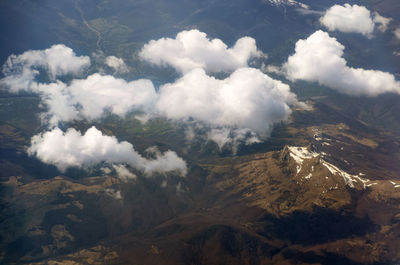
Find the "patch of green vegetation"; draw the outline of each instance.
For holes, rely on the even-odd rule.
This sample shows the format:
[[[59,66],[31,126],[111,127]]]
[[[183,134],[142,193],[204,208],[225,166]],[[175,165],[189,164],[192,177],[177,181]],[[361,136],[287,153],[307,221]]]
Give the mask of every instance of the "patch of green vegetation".
[[[16,128],[23,136],[28,137],[32,136],[38,130],[40,126],[40,122],[38,114],[40,111],[39,105],[41,100],[35,96],[14,96],[6,97],[2,96],[4,97],[0,97],[0,124],[7,124],[12,126]]]
[[[136,117],[139,113],[131,113],[124,118],[114,115],[110,115],[106,117],[100,121],[95,123],[96,127],[104,129],[107,134],[107,131],[116,135],[135,136],[145,136],[143,137],[160,136],[165,135],[172,132],[175,128],[173,124],[167,120],[163,118],[155,118],[143,123],[138,119]]]

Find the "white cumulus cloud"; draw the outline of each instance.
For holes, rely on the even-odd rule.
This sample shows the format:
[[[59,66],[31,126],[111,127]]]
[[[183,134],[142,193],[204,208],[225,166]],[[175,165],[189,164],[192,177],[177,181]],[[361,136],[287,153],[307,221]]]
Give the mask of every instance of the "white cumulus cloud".
[[[157,102],[157,109],[160,114],[168,118],[178,120],[185,120],[192,118],[207,124],[251,129],[261,134],[268,134],[274,123],[286,120],[291,113],[290,105],[302,105],[297,100],[295,94],[291,93],[289,86],[266,75],[257,69],[251,68],[240,68],[225,79],[221,80],[215,78],[207,75],[203,69],[195,69],[185,75],[173,83],[167,84],[160,87],[159,94],[159,98]]]
[[[64,83],[60,81],[56,81],[58,82],[47,84],[35,84],[35,91],[40,95],[41,101],[41,105],[45,105],[46,111],[41,114],[42,120],[44,123],[48,123],[52,126],[56,126],[61,121],[71,121],[79,117],[79,111],[74,103],[72,99],[72,95],[68,92],[68,86]]]
[[[219,39],[209,39],[206,34],[197,30],[192,30],[179,32],[175,39],[169,38],[162,38],[158,40],[153,40],[145,44],[139,55],[144,60],[158,66],[164,66],[168,65],[173,67],[178,71],[183,73],[188,72],[196,68],[202,68],[208,72],[231,72],[238,68],[247,66],[249,60],[253,57],[258,57],[263,56],[262,52],[258,51],[256,45],[256,41],[250,37],[246,37],[240,38],[232,48],[228,48],[226,44]]]
[[[39,73],[36,68],[42,68],[47,71],[51,79],[54,79],[59,76],[71,74],[74,75],[81,74],[82,71],[90,65],[90,58],[87,56],[76,56],[75,52],[70,48],[62,44],[58,44],[44,50],[33,50],[27,51],[20,55],[13,55],[9,56],[6,62],[3,66],[3,72],[6,77],[1,81],[9,86],[11,91],[27,90],[31,89],[31,84],[34,83],[34,78]]]
[[[81,72],[90,62],[89,58],[76,56],[71,49],[62,45],[57,45],[42,51],[29,51],[21,55],[12,57],[4,67],[6,76],[2,81],[8,85],[10,92],[16,93],[21,90],[28,90],[39,94],[42,104],[46,109],[42,116],[42,120],[54,128],[61,122],[68,122],[81,119],[92,120],[100,118],[107,112],[124,117],[129,111],[141,111],[145,119],[157,116],[179,121],[186,121],[193,119],[207,127],[207,139],[216,141],[220,145],[229,144],[235,146],[240,142],[250,143],[257,140],[254,131],[260,136],[267,136],[275,123],[287,120],[291,112],[291,105],[306,107],[304,103],[300,103],[287,85],[271,78],[257,69],[246,67],[250,58],[264,55],[256,47],[255,40],[248,37],[239,39],[233,47],[229,48],[219,39],[209,40],[205,33],[195,30],[180,32],[175,39],[162,39],[148,43],[141,52],[141,56],[159,65],[170,64],[182,72],[183,76],[174,82],[162,85],[157,92],[151,81],[145,79],[130,81],[96,73],[81,79],[73,79],[67,82],[53,79],[44,84],[36,80],[38,72],[36,66],[45,67],[54,78],[64,74]],[[158,155],[157,162],[147,162],[147,169],[156,170],[161,164],[163,168],[168,168],[171,153],[166,153],[162,156]],[[124,62],[116,57],[110,56],[105,59],[105,63],[117,70]],[[226,79],[218,79],[208,75],[207,71],[213,72],[226,71],[233,71]],[[66,66],[53,59],[53,54],[62,54],[71,65]],[[45,54],[42,59],[33,59],[25,54]],[[63,132],[55,130],[51,132],[55,135]],[[21,63],[11,63],[14,59]],[[47,132],[40,138],[51,133]],[[16,59],[26,57],[31,59]]]
[[[96,119],[101,117],[106,109],[112,113],[120,116],[124,116],[128,112],[134,109],[146,111],[150,112],[154,105],[157,95],[154,87],[151,81],[144,79],[137,80],[129,82],[107,75],[93,74],[84,79],[73,80],[67,88],[68,93],[70,94],[72,103],[80,105],[80,113],[84,118],[91,119]]]
[[[283,66],[283,70],[289,79],[294,80],[299,79],[309,81],[316,81],[321,84],[332,88],[340,92],[351,95],[358,95],[375,96],[383,93],[390,92],[400,93],[400,83],[396,81],[394,75],[389,73],[375,70],[368,70],[360,68],[354,68],[347,66],[346,60],[342,57],[344,48],[335,38],[330,37],[328,33],[319,30],[304,40],[299,40],[296,44],[295,53],[289,57],[287,62]]]
[[[375,24],[371,16],[371,13],[366,7],[357,5],[344,4],[343,6],[339,5],[335,5],[331,7],[326,11],[325,15],[320,18],[320,21],[328,30],[333,31],[337,30],[343,32],[349,33],[350,32],[359,33],[369,37],[373,33]]]
[[[46,84],[36,83],[31,85],[31,90],[39,94],[47,108],[46,113],[42,116],[53,126],[63,121],[66,122],[74,120],[84,119],[91,120],[101,118],[104,114],[106,110],[123,118],[129,111],[136,110],[152,113],[157,97],[156,91],[151,81],[143,79],[128,82],[122,79],[119,79],[109,75],[101,75],[96,73],[89,76],[85,79],[74,79],[68,84],[58,81]]]
[[[120,142],[113,136],[104,135],[93,126],[82,135],[79,131],[71,128],[64,132],[58,128],[33,136],[31,140],[31,145],[28,150],[29,155],[34,155],[43,162],[57,166],[61,171],[65,171],[68,167],[79,167],[92,166],[102,162],[113,163],[126,163],[133,167],[146,173],[176,171],[185,176],[187,170],[185,161],[174,152],[168,151],[152,160],[147,159],[141,156],[134,148],[131,143],[124,141]]]

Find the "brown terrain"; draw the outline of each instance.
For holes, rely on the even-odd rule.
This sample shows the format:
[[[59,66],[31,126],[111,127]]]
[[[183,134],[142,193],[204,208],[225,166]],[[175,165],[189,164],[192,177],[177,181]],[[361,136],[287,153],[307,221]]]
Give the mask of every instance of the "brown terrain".
[[[377,131],[360,122],[334,122],[319,123],[317,115],[311,124],[306,118],[318,112],[295,112],[292,121],[277,129],[285,145],[280,150],[203,159],[192,165],[189,175],[185,180],[170,176],[142,177],[139,172],[136,181],[123,180],[112,173],[81,179],[74,179],[61,176],[49,179],[37,179],[21,176],[12,176],[2,182],[3,203],[2,242],[2,261],[8,264],[396,264],[400,259],[400,179],[398,173],[399,142],[393,133]],[[18,140],[20,136],[11,128],[5,127],[8,137]],[[163,179],[169,180],[167,185],[160,185]]]
[[[0,264],[95,265],[99,264],[131,265],[185,264],[194,265],[259,265],[362,265],[399,265],[400,260],[400,107],[398,95],[387,94],[374,98],[345,96],[315,84],[302,82],[292,83],[286,80],[301,101],[307,102],[313,109],[308,111],[294,110],[289,121],[275,126],[270,136],[260,143],[239,147],[236,155],[203,139],[186,141],[182,126],[160,118],[151,120],[144,127],[132,114],[122,119],[111,115],[96,121],[77,121],[67,125],[83,131],[94,125],[105,134],[131,142],[141,154],[150,146],[156,146],[162,151],[172,149],[188,162],[189,172],[185,179],[174,174],[146,176],[127,166],[137,179],[121,178],[109,164],[87,169],[71,169],[64,173],[25,154],[32,136],[49,129],[40,123],[39,115],[43,110],[38,97],[28,94],[12,95],[0,89]],[[257,42],[268,54],[268,63],[281,65],[293,51],[296,40],[320,27],[319,23],[285,9],[282,18],[275,8],[258,13],[262,1],[254,1],[254,8],[249,13],[243,1],[182,1],[180,5],[159,1],[5,1],[2,6],[4,29],[11,23],[16,27],[4,32],[4,60],[11,54],[43,46],[47,36],[49,42],[73,44],[87,54],[103,49],[106,54],[121,55],[131,67],[132,76],[147,76],[162,83],[176,75],[172,70],[161,71],[141,66],[134,55],[148,40],[171,35],[178,29],[198,28],[212,36],[233,41],[239,36],[258,35]],[[343,35],[341,41],[346,46],[345,55],[349,66],[390,71],[399,78],[400,61],[391,52],[399,52],[400,43],[392,33],[399,26],[400,0],[361,0],[360,4],[393,19],[382,39]],[[331,5],[330,1],[308,0],[322,10]],[[33,29],[32,33],[23,38],[23,34]],[[38,42],[31,47],[32,37]],[[178,20],[174,14],[181,14]]]

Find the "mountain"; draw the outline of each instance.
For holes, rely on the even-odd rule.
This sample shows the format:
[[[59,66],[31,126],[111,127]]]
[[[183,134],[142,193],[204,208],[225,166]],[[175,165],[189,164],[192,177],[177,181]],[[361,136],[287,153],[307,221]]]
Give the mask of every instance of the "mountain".
[[[294,262],[330,264],[384,264],[399,258],[399,196],[400,180],[371,180],[364,174],[353,175],[326,161],[323,154],[311,150],[307,147],[294,147],[286,146],[283,150],[241,157],[233,160],[229,158],[220,159],[214,164],[203,165],[202,171],[207,173],[204,177],[202,189],[197,191],[187,183],[188,196],[187,200],[168,194],[171,190],[153,192],[150,197],[132,189],[138,189],[139,183],[134,186],[122,183],[116,178],[105,178],[93,177],[79,182],[60,177],[44,181],[36,181],[24,184],[21,178],[12,178],[3,185],[8,191],[6,198],[9,205],[20,204],[20,210],[8,208],[9,220],[24,222],[19,218],[29,216],[30,222],[25,224],[25,236],[8,245],[6,262],[11,262],[13,258],[30,262],[47,256],[56,256],[37,264],[69,263],[85,261],[89,264],[100,264],[106,260],[111,264],[128,263],[134,259],[147,264],[239,264],[290,264]],[[123,199],[114,197],[113,189],[122,188]],[[62,255],[87,244],[96,246]],[[153,207],[142,208],[139,202],[143,200]],[[14,232],[8,230],[9,238]],[[147,183],[147,191],[152,188]],[[44,198],[38,202],[37,196]],[[13,202],[17,197],[20,203]],[[14,226],[19,222],[12,222]]]
[[[394,35],[400,24],[398,2],[393,0],[347,1],[295,0],[251,0],[159,1],[126,0],[48,1],[3,0],[0,4],[0,59],[3,64],[0,82],[0,264],[348,264],[394,265],[400,263],[400,126],[398,86],[400,63],[398,56],[400,40]],[[334,4],[349,8],[356,4],[365,7],[361,12],[372,24],[371,32],[357,31],[364,21],[348,32],[340,24],[332,31],[319,20]],[[378,15],[389,20],[386,31],[379,29]],[[303,65],[311,57],[314,61]]]

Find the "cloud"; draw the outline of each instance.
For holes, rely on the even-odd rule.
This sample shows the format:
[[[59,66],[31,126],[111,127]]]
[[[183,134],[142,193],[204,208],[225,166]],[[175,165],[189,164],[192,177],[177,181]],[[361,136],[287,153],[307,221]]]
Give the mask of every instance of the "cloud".
[[[400,27],[396,28],[393,32],[393,33],[398,40],[400,40]]]
[[[103,167],[99,169],[103,172],[103,173],[107,175],[113,172],[112,171],[109,167]]]
[[[90,58],[87,56],[77,56],[72,49],[62,44],[58,44],[44,50],[33,50],[27,51],[20,55],[14,55],[9,56],[6,62],[3,66],[3,72],[6,78],[2,79],[2,82],[9,86],[11,91],[16,92],[20,90],[29,90],[34,82],[34,78],[39,74],[38,67],[46,70],[52,80],[53,80],[57,77],[65,75],[76,75],[81,74],[83,70],[90,66]]]
[[[3,66],[3,73],[5,76],[4,78],[0,80],[0,84],[4,85],[8,88],[11,93],[17,93],[21,91],[35,91],[37,86],[37,81],[36,83],[35,78],[39,73],[39,71],[31,69],[32,68],[26,67],[22,67],[16,72],[15,73],[4,69],[7,68]]]
[[[31,86],[32,90],[40,94],[42,101],[47,107],[47,112],[43,115],[50,125],[55,126],[62,121],[70,121],[78,119],[82,119],[92,120],[100,118],[104,115],[105,111],[109,111],[114,114],[123,117],[130,111],[137,110],[152,113],[157,97],[156,91],[151,81],[144,79],[137,80],[129,82],[109,75],[101,75],[96,73],[89,76],[85,79],[75,79],[68,85],[60,81],[54,83],[44,84],[36,84]]]
[[[326,11],[325,15],[320,18],[321,24],[325,26],[329,31],[333,31],[337,30],[342,32],[351,33],[349,32],[359,33],[369,37],[373,33],[375,24],[371,16],[371,12],[365,7],[356,5],[344,4],[344,6],[336,5],[332,6]]]
[[[299,7],[303,9],[309,9],[309,6],[300,2],[293,0],[263,0],[265,3],[277,6],[286,6],[284,5],[291,6],[295,6]]]
[[[28,155],[33,155],[45,163],[54,165],[63,172],[70,167],[89,167],[103,162],[110,163],[126,163],[135,168],[149,174],[156,172],[161,172],[176,171],[185,176],[187,170],[185,161],[174,152],[168,151],[163,154],[158,155],[155,159],[151,160],[144,158],[135,150],[131,143],[124,141],[120,142],[113,136],[104,135],[94,127],[86,131],[83,135],[78,131],[72,128],[68,129],[65,133],[58,128],[33,136],[31,140],[31,145],[28,150]]]
[[[316,15],[320,16],[325,14],[325,12],[316,10],[301,8],[297,8],[296,11],[298,12],[302,15]]]
[[[205,126],[202,139],[214,140],[219,144],[235,146],[239,143],[249,143],[256,139],[255,132],[262,136],[267,136],[275,123],[287,120],[291,112],[290,105],[306,107],[304,103],[298,102],[295,94],[291,93],[289,86],[264,74],[259,70],[245,67],[236,69],[241,66],[246,66],[250,57],[263,55],[257,50],[254,39],[246,37],[238,40],[234,47],[230,49],[219,39],[208,40],[206,34],[196,30],[180,32],[176,39],[163,39],[151,42],[142,50],[142,54],[150,49],[160,45],[168,62],[182,59],[190,64],[182,65],[183,76],[175,82],[163,85],[157,92],[150,80],[141,79],[129,82],[109,75],[93,74],[83,79],[73,79],[67,82],[52,79],[47,83],[36,82],[37,70],[30,64],[25,64],[18,78],[13,73],[15,64],[9,64],[5,83],[11,86],[18,82],[18,87],[39,94],[42,104],[46,109],[41,119],[55,129],[61,122],[85,119],[90,121],[101,118],[107,112],[123,117],[130,111],[141,111],[144,120],[155,116],[164,117],[177,121],[187,121],[191,119]],[[146,167],[156,171],[161,164],[164,169],[169,166],[169,156],[173,154],[168,152],[158,158],[157,163],[148,162]],[[207,71],[235,71],[224,79],[220,79],[207,75]],[[176,44],[186,48],[175,54],[168,53],[162,46],[169,42],[171,50]],[[110,56],[105,61],[117,69],[124,62],[118,58]],[[218,130],[230,131],[225,140],[217,135],[224,136]],[[76,69],[84,69],[84,65],[78,60]],[[205,68],[190,69],[199,65]],[[66,47],[70,55],[75,53]],[[9,86],[11,92],[19,92]],[[44,50],[37,52],[47,54]]]
[[[373,21],[377,24],[381,24],[378,27],[378,28],[381,32],[385,32],[387,29],[389,24],[392,20],[391,18],[387,18],[382,16],[377,12],[374,12],[374,19]]]
[[[231,128],[212,128],[207,134],[207,139],[216,143],[221,151],[225,147],[229,147],[235,155],[237,152],[237,150],[240,144],[244,144],[248,145],[261,142],[255,133],[249,129],[245,128],[241,129],[236,129],[232,130]]]
[[[35,92],[40,94],[41,101],[41,105],[46,105],[46,112],[41,114],[42,121],[45,123],[48,123],[52,126],[57,126],[60,121],[71,121],[79,117],[79,111],[73,100],[71,95],[68,90],[68,86],[60,81],[56,81],[58,82],[47,84],[39,84],[35,85]]]
[[[92,74],[85,79],[77,80],[73,80],[67,88],[68,92],[71,96],[71,101],[81,107],[79,111],[82,116],[87,119],[96,119],[101,117],[106,109],[112,113],[120,116],[124,116],[128,112],[134,109],[151,112],[156,100],[156,91],[151,81],[144,79],[137,80],[129,82],[108,75]]]
[[[59,122],[83,119],[91,120],[100,118],[107,111],[122,117],[129,111],[136,110],[152,113],[157,96],[156,90],[150,80],[142,79],[129,82],[109,75],[93,74],[83,79],[74,79],[67,83],[54,79],[60,76],[70,74],[79,74],[91,63],[88,56],[76,56],[73,50],[63,45],[53,45],[50,49],[43,50],[27,51],[20,55],[11,55],[3,67],[3,72],[5,76],[0,82],[6,85],[11,93],[17,93],[22,90],[36,93],[40,95],[42,102],[48,109],[42,115],[43,122],[47,122],[52,126],[57,126]],[[119,71],[124,68],[124,61],[116,57],[110,56],[105,60],[109,65]],[[51,76],[50,82],[42,83],[36,80],[39,73],[38,67],[44,68]]]
[[[113,68],[116,73],[120,73],[123,74],[129,72],[129,70],[123,59],[113,56],[109,56],[105,58],[105,64],[110,67]]]
[[[104,190],[107,195],[115,199],[116,200],[121,200],[123,199],[121,193],[121,191],[119,191],[109,188],[108,188]]]
[[[259,57],[263,56],[262,52],[258,51],[256,45],[256,41],[250,37],[246,37],[240,38],[232,48],[228,48],[226,44],[219,39],[209,39],[206,34],[197,30],[191,30],[178,33],[175,39],[167,38],[162,38],[158,40],[153,40],[145,44],[139,55],[144,60],[158,66],[171,66],[181,73],[185,73],[197,68],[202,68],[207,72],[230,72],[242,67],[247,67],[249,60],[254,57]]]
[[[108,111],[113,114],[123,117],[127,113],[134,110],[142,111],[146,117],[156,115],[175,120],[187,120],[191,118],[214,127],[248,128],[266,136],[271,129],[274,123],[286,120],[291,112],[289,105],[299,105],[295,95],[291,93],[289,86],[271,78],[256,69],[248,68],[241,68],[236,70],[226,79],[220,80],[207,75],[204,69],[196,68],[186,73],[173,83],[162,85],[157,93],[151,81],[143,79],[129,82],[109,75],[93,74],[84,79],[74,79],[67,83],[56,80],[50,83],[39,83],[35,81],[35,73],[24,75],[25,89],[38,93],[47,109],[42,115],[44,121],[55,127],[61,122],[66,122],[83,119],[92,120],[100,118]],[[241,65],[247,65],[247,60],[252,55],[258,54],[254,41],[249,38],[240,39],[233,48],[229,49],[219,39],[208,40],[205,34],[196,30],[180,32],[175,40],[163,38],[161,42],[172,42],[173,46],[177,42],[186,47],[183,52],[189,61],[196,62],[202,61],[205,67],[214,70],[234,69]],[[11,85],[14,75],[10,75],[7,83]],[[82,69],[83,64],[79,63],[78,69]],[[152,41],[157,46],[159,41]],[[165,50],[162,54],[169,55]],[[17,91],[10,89],[11,93]],[[70,54],[74,54],[71,49]]]
[[[119,164],[115,165],[113,165],[113,167],[118,176],[121,180],[127,182],[125,181],[132,180],[136,180],[137,176],[133,173],[128,170],[125,165]]]
[[[212,126],[223,126],[245,128],[249,128],[263,135],[268,134],[274,123],[286,120],[291,113],[290,104],[301,105],[294,94],[290,92],[290,87],[282,82],[273,79],[254,68],[240,68],[225,79],[221,80],[215,78],[207,75],[203,69],[196,69],[186,74],[175,82],[161,86],[159,90],[159,97],[156,108],[159,114],[170,119],[179,120],[187,120],[191,118],[203,122]]]
[[[346,60],[342,57],[344,48],[335,38],[330,37],[328,33],[319,30],[304,40],[299,40],[296,44],[295,53],[289,57],[287,62],[283,66],[283,70],[289,79],[296,80],[316,81],[320,84],[330,87],[342,93],[359,96],[359,95],[374,96],[388,92],[400,93],[400,83],[396,81],[394,75],[389,73],[375,70],[367,70],[360,68],[354,68],[347,66]]]

